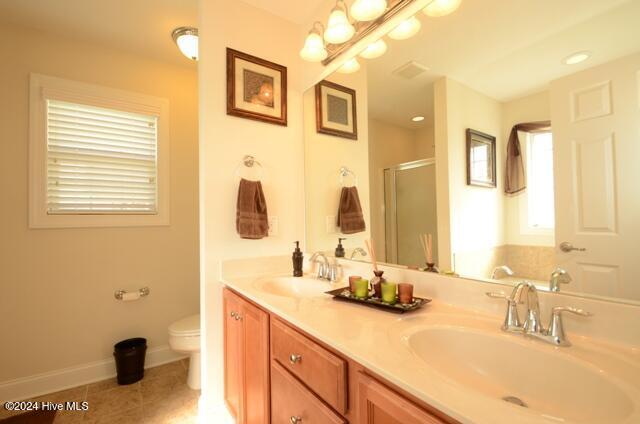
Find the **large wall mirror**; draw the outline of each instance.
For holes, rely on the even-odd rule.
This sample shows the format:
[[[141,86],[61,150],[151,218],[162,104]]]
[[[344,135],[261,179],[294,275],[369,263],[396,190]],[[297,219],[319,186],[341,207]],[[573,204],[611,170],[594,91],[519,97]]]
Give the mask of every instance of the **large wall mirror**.
[[[441,19],[418,15],[423,27],[413,38],[400,41],[383,38],[389,47],[383,56],[373,59],[357,58],[362,67],[354,73],[335,73],[325,80],[353,91],[354,107],[340,97],[317,100],[315,86],[305,92],[306,249],[331,255],[342,237],[347,259],[370,260],[360,251],[371,238],[379,261],[412,268],[425,269],[424,234],[432,235],[432,260],[441,273],[508,284],[528,280],[543,289],[640,304],[640,134],[640,0],[613,1],[575,0],[553,1],[464,1],[456,12]],[[357,124],[357,139],[318,132],[316,116],[318,101],[335,109],[326,111],[327,119],[347,127]]]

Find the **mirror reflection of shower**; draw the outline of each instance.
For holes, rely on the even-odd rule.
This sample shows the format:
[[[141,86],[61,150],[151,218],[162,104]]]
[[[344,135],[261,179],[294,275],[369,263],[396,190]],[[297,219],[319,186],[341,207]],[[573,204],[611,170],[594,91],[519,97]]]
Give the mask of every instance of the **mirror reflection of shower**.
[[[425,267],[424,257],[420,241],[420,234],[432,234],[433,240],[433,257],[436,264],[438,259],[437,244],[437,221],[435,173],[435,159],[431,158],[399,164],[388,168],[384,169],[384,200],[385,222],[385,255],[388,262],[414,267]]]

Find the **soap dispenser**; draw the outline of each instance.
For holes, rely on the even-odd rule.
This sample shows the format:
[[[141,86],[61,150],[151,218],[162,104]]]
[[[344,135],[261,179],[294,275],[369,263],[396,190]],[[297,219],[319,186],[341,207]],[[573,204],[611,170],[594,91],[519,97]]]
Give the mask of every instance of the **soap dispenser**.
[[[299,241],[295,241],[296,247],[292,255],[293,269],[293,277],[302,277],[303,273],[303,255],[299,247]]]
[[[346,240],[346,238],[338,238],[338,244],[335,250],[335,256],[336,258],[340,258],[345,257],[345,250],[341,243],[344,240]]]

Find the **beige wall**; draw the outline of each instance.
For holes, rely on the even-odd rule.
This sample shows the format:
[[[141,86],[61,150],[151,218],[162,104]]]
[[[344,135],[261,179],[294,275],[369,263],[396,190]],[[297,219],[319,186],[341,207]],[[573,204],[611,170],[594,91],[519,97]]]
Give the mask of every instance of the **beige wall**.
[[[535,94],[507,102],[502,104],[503,124],[502,133],[506,145],[512,127],[517,124],[527,122],[533,122],[550,120],[550,107],[548,91]],[[544,246],[551,246],[555,245],[553,233],[545,234],[536,234],[525,230],[521,224],[525,219],[526,202],[522,202],[526,195],[526,191],[512,196],[505,196],[505,212],[506,240],[508,244],[519,245]],[[504,167],[504,162],[498,165]]]
[[[444,217],[449,216],[451,252],[476,250],[504,244],[505,234],[503,222],[504,216],[503,173],[502,164],[504,160],[504,138],[502,134],[502,109],[500,103],[453,80],[446,78],[436,82],[435,92],[436,128],[436,158],[438,191],[445,190],[447,194],[438,193],[438,212],[441,266],[446,269],[446,255],[442,243],[446,243],[446,229],[441,230]],[[466,128],[474,129],[495,136],[497,140],[497,188],[489,188],[470,186],[466,184]],[[448,211],[444,210],[440,200],[448,201]]]
[[[365,247],[364,240],[370,238],[372,224],[369,197],[369,143],[367,83],[366,67],[363,66],[359,72],[352,74],[333,74],[326,80],[354,89],[356,93],[356,109],[358,133],[358,139],[354,140],[317,133],[316,129],[315,96],[315,88],[309,88],[304,94],[304,149],[306,221],[306,248],[307,252],[326,251],[333,255],[339,237],[348,238],[343,244],[348,254],[355,247]],[[346,166],[357,175],[358,189],[366,225],[366,230],[360,233],[344,235],[338,232],[327,232],[327,220],[334,224],[339,202],[341,186],[339,178],[339,170],[341,166]],[[354,179],[350,176],[345,178],[345,185],[353,185]]]
[[[150,347],[167,345],[167,327],[173,320],[198,312],[197,153],[197,74],[194,66],[179,67],[98,46],[3,25],[0,29],[0,176],[2,203],[0,210],[0,331],[2,338],[0,353],[0,382],[111,358],[113,344],[122,338],[145,336]],[[171,197],[171,225],[164,227],[30,230],[27,223],[28,100],[30,71],[38,73],[166,98],[170,101]],[[151,296],[136,302],[124,303],[114,300],[113,293],[119,289],[133,290],[143,286],[150,286]]]
[[[201,284],[201,306],[205,312],[203,318],[203,387],[206,405],[212,408],[221,408],[223,397],[223,362],[222,339],[221,286],[219,279],[219,264],[221,259],[287,254],[292,252],[295,240],[302,240],[304,236],[303,109],[303,90],[309,87],[302,87],[303,64],[299,56],[300,43],[307,31],[287,21],[241,2],[216,0],[199,2],[200,56],[199,68],[200,114]],[[279,126],[226,115],[226,71],[225,50],[227,46],[283,65],[288,68],[288,126]],[[245,154],[254,155],[262,164],[265,170],[264,188],[270,216],[278,216],[279,226],[278,235],[259,240],[241,240],[235,230],[236,199],[238,184],[235,169]]]

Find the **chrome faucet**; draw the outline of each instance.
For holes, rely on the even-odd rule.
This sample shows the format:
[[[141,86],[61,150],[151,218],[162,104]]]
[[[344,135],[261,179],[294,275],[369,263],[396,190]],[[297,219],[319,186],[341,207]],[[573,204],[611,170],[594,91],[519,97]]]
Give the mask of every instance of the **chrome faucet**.
[[[508,276],[513,276],[514,274],[513,270],[509,267],[505,265],[503,265],[494,268],[491,275],[491,279],[496,279],[499,273],[502,272]]]
[[[508,303],[507,312],[502,328],[503,331],[519,333],[559,346],[570,346],[571,344],[566,337],[563,326],[562,313],[567,312],[582,316],[592,316],[592,314],[584,310],[566,306],[554,307],[552,311],[549,328],[545,330],[540,319],[540,309],[539,304],[538,291],[534,284],[530,282],[520,282],[513,290],[511,296],[507,297],[504,293],[500,293],[492,292],[486,293],[489,297],[505,299]],[[525,321],[520,321],[516,305],[524,303],[522,298],[526,293],[526,303],[527,311]]]
[[[358,247],[354,249],[350,256],[350,259],[353,260],[355,255],[358,254],[359,254],[364,257],[368,256],[367,255],[367,252],[363,249],[359,247]]]
[[[333,282],[337,281],[339,277],[339,265],[336,263],[330,264],[329,261],[323,252],[320,251],[313,253],[310,259],[310,263],[319,263],[318,267],[317,278],[327,280]],[[320,262],[318,258],[322,258],[324,262]]]
[[[549,291],[554,292],[560,292],[560,284],[566,284],[571,283],[572,279],[569,273],[565,270],[561,268],[556,268],[552,273],[550,278]]]

